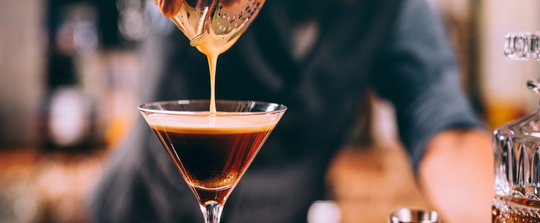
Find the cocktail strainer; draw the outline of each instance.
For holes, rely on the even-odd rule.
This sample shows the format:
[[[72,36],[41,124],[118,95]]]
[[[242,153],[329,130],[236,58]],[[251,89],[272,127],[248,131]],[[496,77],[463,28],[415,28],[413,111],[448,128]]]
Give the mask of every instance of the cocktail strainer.
[[[265,0],[241,0],[237,6],[232,9],[227,9],[222,5],[220,0],[186,0],[181,7],[180,11],[171,19],[178,27],[190,40],[192,46],[198,46],[204,42],[213,41],[224,45],[235,40],[243,33],[258,14]],[[156,5],[158,0],[153,0]]]

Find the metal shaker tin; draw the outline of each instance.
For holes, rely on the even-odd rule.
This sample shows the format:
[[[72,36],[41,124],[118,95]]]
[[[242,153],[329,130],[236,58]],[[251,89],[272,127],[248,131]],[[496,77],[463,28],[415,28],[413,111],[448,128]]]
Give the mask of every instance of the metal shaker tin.
[[[428,211],[416,209],[414,209],[403,208],[396,211],[392,212],[389,218],[389,223],[441,223],[439,215],[434,211]]]

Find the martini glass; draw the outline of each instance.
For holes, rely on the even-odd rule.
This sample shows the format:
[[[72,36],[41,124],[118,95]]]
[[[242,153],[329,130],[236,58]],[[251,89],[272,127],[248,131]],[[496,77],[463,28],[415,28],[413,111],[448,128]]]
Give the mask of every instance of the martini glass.
[[[208,111],[210,104],[210,100],[184,100],[147,103],[138,107],[140,111],[151,128],[159,139],[197,199],[206,223],[218,223],[220,218],[223,207],[231,193],[287,108],[280,104],[250,101],[216,101],[216,113],[212,114]]]

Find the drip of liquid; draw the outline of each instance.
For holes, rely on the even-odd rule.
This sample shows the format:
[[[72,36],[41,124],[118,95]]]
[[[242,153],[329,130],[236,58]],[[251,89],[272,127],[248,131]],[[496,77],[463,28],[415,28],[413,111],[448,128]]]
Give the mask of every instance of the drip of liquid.
[[[215,102],[215,77],[216,71],[217,59],[218,55],[207,55],[210,69],[211,87],[211,97],[210,108],[210,112],[212,116],[215,116],[216,111]]]
[[[190,44],[201,44],[195,47],[201,52],[207,56],[210,72],[211,89],[210,112],[212,116],[215,116],[216,111],[215,102],[215,81],[217,62],[218,56],[227,50],[235,43],[239,36],[237,36],[231,41],[227,42],[223,41],[224,39],[220,38],[210,29],[208,35],[199,36],[196,40],[192,40]]]

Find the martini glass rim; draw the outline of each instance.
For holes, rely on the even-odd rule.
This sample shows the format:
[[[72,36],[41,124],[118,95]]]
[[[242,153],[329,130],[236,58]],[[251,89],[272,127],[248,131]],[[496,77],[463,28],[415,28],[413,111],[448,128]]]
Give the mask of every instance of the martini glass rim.
[[[151,106],[156,106],[170,104],[185,104],[206,103],[210,103],[210,100],[201,100],[195,99],[193,100],[176,100],[158,101],[146,103],[139,105],[138,108],[141,111],[153,113],[167,114],[186,115],[200,116],[201,115],[208,115],[209,111],[205,110],[197,111],[185,111],[171,110],[148,108]],[[273,108],[266,111],[245,112],[217,111],[215,115],[222,116],[243,116],[258,115],[276,113],[283,112],[287,110],[286,106],[282,104],[266,102],[261,101],[243,100],[216,100],[215,102],[216,104],[237,103],[245,103],[254,105],[256,104],[263,105],[263,104],[268,106],[266,107]]]

